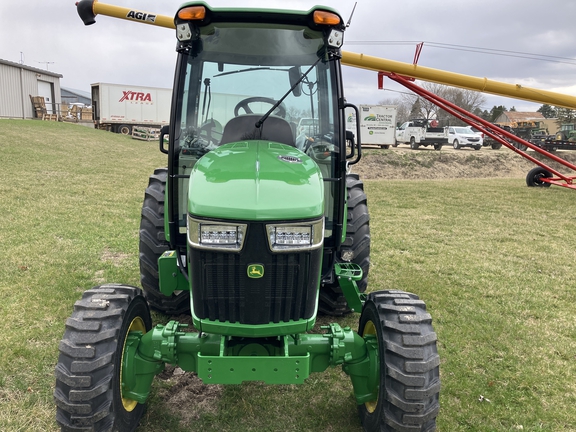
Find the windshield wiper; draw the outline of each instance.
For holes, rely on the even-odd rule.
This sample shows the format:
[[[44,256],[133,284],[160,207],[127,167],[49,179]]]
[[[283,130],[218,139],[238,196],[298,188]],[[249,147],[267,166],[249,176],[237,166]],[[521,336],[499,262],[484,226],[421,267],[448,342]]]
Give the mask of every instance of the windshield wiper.
[[[255,128],[260,128],[262,125],[270,115],[288,96],[307,76],[316,66],[322,59],[320,56],[310,67],[291,87],[272,107],[272,108],[265,113],[255,124]]]
[[[245,69],[226,72],[220,73],[213,76],[215,77],[219,77],[232,74],[247,72],[261,70],[268,70],[281,71],[286,72],[286,69],[275,69],[268,67],[252,67],[254,68],[249,68]]]

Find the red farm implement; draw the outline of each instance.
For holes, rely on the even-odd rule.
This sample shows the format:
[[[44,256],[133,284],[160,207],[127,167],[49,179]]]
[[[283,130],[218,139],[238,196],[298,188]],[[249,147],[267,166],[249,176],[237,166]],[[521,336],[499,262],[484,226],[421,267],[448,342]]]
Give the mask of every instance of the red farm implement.
[[[415,84],[413,78],[399,75],[394,73],[379,71],[379,86],[382,87],[382,80],[385,76],[401,84],[419,96],[433,103],[445,111],[477,129],[497,142],[503,145],[536,165],[527,175],[526,180],[527,185],[533,187],[547,187],[555,185],[572,189],[576,189],[576,184],[573,183],[576,177],[563,174],[522,149],[530,149],[568,169],[576,172],[576,166],[552,153],[497,126],[463,109]]]

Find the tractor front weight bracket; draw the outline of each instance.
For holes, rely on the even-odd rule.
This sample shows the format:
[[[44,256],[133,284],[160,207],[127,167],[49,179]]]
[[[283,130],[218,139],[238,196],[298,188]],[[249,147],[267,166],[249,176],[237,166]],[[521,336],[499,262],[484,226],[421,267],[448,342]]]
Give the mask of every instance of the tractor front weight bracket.
[[[178,365],[184,371],[196,373],[205,384],[239,384],[245,381],[259,381],[269,384],[301,384],[314,372],[320,372],[340,364],[351,379],[358,404],[375,399],[379,370],[377,354],[377,343],[372,343],[369,335],[365,339],[349,328],[334,323],[321,328],[327,332],[322,334],[302,334],[260,338],[249,338],[180,331],[185,325],[172,320],[167,325],[158,325],[145,334],[133,331],[128,336],[122,360],[122,397],[144,403],[148,398],[154,376],[162,372],[166,364]]]
[[[189,290],[188,282],[180,269],[178,262],[178,251],[168,250],[161,255],[158,260],[158,267],[160,291],[164,296],[171,296],[175,291],[184,290]]]

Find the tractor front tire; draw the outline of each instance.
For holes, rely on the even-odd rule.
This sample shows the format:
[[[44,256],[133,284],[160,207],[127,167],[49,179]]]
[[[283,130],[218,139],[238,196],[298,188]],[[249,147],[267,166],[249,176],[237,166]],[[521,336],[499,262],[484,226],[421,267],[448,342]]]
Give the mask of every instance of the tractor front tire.
[[[188,314],[190,310],[190,298],[189,291],[182,291],[166,296],[160,292],[159,283],[158,260],[161,255],[171,247],[165,238],[164,225],[164,207],[167,173],[167,168],[160,168],[155,170],[153,175],[149,179],[149,183],[146,189],[142,210],[139,234],[139,255],[141,282],[146,298],[152,308],[168,315]]]
[[[57,408],[56,419],[63,431],[92,431],[99,432],[108,431],[131,432],[135,430],[145,409],[145,405],[129,399],[123,399],[120,372],[126,339],[130,331],[140,331],[144,333],[150,330],[152,325],[149,308],[139,288],[123,285],[110,284],[96,287],[84,292],[82,299],[75,303],[72,315],[66,322],[66,329],[59,346],[59,359],[55,369],[56,381],[54,396]]]
[[[342,249],[347,249],[353,252],[354,256],[351,262],[359,264],[363,271],[363,278],[356,283],[360,292],[365,292],[368,282],[368,277],[370,262],[370,237],[369,216],[367,204],[367,199],[364,189],[363,183],[357,174],[348,174],[346,178],[347,186],[347,220],[345,241],[342,245]],[[337,281],[335,279],[333,283],[322,285],[319,294],[319,311],[324,314],[335,316],[341,316],[350,312],[347,302]],[[343,262],[338,256],[337,262]]]
[[[377,399],[358,406],[361,421],[365,431],[370,432],[412,431],[429,432],[436,430],[436,420],[439,410],[440,377],[439,372],[440,361],[436,345],[437,337],[431,323],[432,318],[426,311],[426,306],[416,295],[400,291],[381,291],[368,294],[360,319],[359,332],[362,337],[376,339],[378,346],[379,379]]]

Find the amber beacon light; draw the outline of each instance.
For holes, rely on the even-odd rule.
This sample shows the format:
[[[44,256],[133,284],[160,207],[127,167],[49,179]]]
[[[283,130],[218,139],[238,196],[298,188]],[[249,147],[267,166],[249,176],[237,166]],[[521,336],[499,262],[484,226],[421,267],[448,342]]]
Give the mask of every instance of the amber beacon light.
[[[340,17],[336,14],[331,12],[318,10],[314,12],[313,18],[315,24],[328,25],[338,25],[340,22]]]
[[[178,17],[183,20],[201,20],[205,18],[206,14],[206,8],[203,6],[191,6],[193,7],[188,7],[181,9],[178,13]]]

